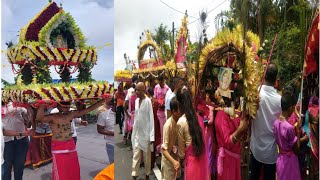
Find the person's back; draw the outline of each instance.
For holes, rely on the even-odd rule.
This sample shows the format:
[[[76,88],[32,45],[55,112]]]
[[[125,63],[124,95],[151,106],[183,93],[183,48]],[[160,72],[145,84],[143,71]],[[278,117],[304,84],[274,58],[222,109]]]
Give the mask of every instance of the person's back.
[[[279,116],[281,112],[281,103],[280,105],[281,96],[279,95],[274,87],[270,86],[263,85],[260,94],[260,101],[259,110],[257,111],[256,118],[252,121],[251,132],[251,139],[250,148],[255,158],[259,161],[263,163],[272,164],[276,162],[277,154],[277,149],[272,127],[274,122]]]
[[[290,179],[294,178],[297,179],[301,179],[298,158],[296,154],[294,154],[293,149],[294,144],[299,140],[295,134],[295,132],[294,127],[288,122],[285,120],[281,120],[277,119],[274,123],[274,132],[277,144],[278,144],[279,150],[279,155],[277,161],[277,175],[279,180],[283,179]]]
[[[263,167],[264,173],[264,179],[275,179],[276,163],[278,153],[277,150],[277,146],[273,132],[273,125],[274,121],[278,118],[281,112],[281,96],[277,92],[277,90],[273,87],[275,83],[277,78],[277,74],[278,70],[275,64],[271,63],[268,67],[266,72],[265,81],[261,88],[258,110],[256,116],[256,118],[252,120],[251,131],[250,145],[250,149],[252,153],[250,163],[250,173],[251,171],[250,179],[259,179],[260,175],[261,168]]]

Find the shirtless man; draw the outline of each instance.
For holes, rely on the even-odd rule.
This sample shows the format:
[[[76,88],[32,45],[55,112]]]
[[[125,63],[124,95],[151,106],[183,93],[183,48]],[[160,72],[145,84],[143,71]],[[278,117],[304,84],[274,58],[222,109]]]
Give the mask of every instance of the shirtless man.
[[[86,114],[95,109],[99,107],[103,104],[105,100],[101,100],[88,108],[84,109],[80,111],[70,111],[70,102],[62,102],[57,106],[59,113],[44,116],[44,105],[41,105],[37,113],[36,120],[42,122],[49,123],[50,127],[52,131],[52,139],[51,148],[53,160],[52,171],[52,179],[54,180],[61,179],[80,180],[80,168],[75,144],[72,138],[71,125],[72,120]],[[72,167],[72,170],[69,169]]]

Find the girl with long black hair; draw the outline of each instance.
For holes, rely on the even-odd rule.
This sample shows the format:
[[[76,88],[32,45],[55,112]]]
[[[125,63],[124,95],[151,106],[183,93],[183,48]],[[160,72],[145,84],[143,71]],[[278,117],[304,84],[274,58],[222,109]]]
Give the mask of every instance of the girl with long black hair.
[[[177,93],[177,99],[179,103],[179,110],[182,115],[179,119],[177,123],[178,129],[178,152],[180,159],[184,159],[185,163],[185,175],[184,179],[187,180],[199,179],[204,180],[208,180],[210,175],[209,170],[208,156],[205,147],[204,139],[202,130],[201,123],[199,123],[198,118],[195,111],[193,107],[192,99],[190,91],[185,87],[179,89]]]

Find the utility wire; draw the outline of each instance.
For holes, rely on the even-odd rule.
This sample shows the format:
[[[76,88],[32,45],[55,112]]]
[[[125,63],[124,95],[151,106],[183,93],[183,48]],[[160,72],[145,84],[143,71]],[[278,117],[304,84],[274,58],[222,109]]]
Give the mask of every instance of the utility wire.
[[[207,15],[220,6],[225,2],[228,0],[225,0],[218,5],[212,9],[207,13]],[[187,24],[189,25],[199,20],[200,18],[199,16],[199,18]]]
[[[182,14],[186,14],[185,13],[178,10],[172,7],[166,3],[161,0],[159,1],[164,4],[171,9]],[[188,15],[188,17],[191,17],[196,19],[197,17],[192,16]]]

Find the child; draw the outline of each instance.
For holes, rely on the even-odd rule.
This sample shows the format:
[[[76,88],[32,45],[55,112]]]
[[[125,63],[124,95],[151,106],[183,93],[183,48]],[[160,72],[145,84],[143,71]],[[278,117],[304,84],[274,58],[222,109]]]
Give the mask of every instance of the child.
[[[282,112],[279,118],[274,122],[273,127],[274,132],[279,149],[279,154],[277,160],[277,174],[278,180],[288,180],[286,179],[295,180],[300,180],[301,178],[298,159],[297,154],[300,147],[300,142],[305,140],[307,138],[306,134],[303,138],[299,139],[300,134],[295,132],[295,127],[291,125],[288,121],[289,117],[293,112],[297,101],[296,100],[295,96],[293,96],[293,88],[287,88],[283,93],[281,99],[281,106]]]
[[[161,146],[163,153],[161,165],[161,170],[162,180],[174,180],[179,175],[178,171],[180,168],[180,164],[178,158],[176,143],[177,141],[177,122],[180,116],[180,114],[178,110],[178,102],[175,96],[170,102],[170,108],[172,115],[166,122],[163,129],[163,143]]]

